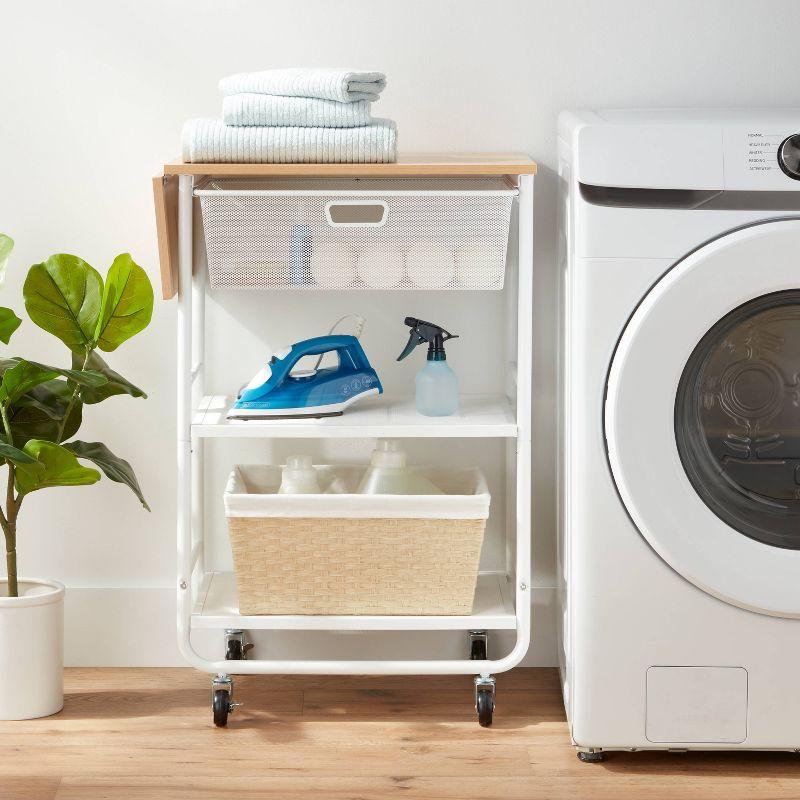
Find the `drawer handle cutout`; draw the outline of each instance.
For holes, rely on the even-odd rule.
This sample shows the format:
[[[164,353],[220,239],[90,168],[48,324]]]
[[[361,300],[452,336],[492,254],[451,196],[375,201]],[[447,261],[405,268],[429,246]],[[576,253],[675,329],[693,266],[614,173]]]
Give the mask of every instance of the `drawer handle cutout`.
[[[325,211],[328,224],[333,227],[380,227],[386,223],[388,216],[388,205],[385,201],[359,200],[339,200],[326,202]]]

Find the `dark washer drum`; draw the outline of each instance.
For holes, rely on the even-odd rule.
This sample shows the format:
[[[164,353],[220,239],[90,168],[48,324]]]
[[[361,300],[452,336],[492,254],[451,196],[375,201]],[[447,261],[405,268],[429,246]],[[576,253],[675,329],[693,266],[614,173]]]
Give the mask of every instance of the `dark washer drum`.
[[[764,295],[738,307],[715,324],[700,341],[687,362],[678,387],[675,406],[675,432],[680,459],[693,486],[708,507],[729,526],[754,540],[780,548],[800,549],[800,289]]]

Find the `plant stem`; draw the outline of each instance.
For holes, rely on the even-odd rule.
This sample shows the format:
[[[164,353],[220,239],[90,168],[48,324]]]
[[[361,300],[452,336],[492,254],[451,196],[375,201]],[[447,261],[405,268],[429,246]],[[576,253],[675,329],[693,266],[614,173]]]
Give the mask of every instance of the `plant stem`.
[[[12,528],[4,529],[6,545],[6,556],[8,591],[8,597],[18,597],[18,592],[17,567],[16,544],[16,533]]]
[[[0,522],[5,536],[8,592],[9,597],[18,597],[18,586],[16,540],[16,519],[22,499],[14,497],[14,465],[8,462],[8,478],[6,498],[7,506],[5,515],[0,509]]]
[[[7,524],[13,528],[16,533],[16,524],[17,518],[21,504],[22,498],[14,493],[15,481],[15,468],[13,463],[9,463],[9,469],[7,479],[6,504],[6,514]]]
[[[60,423],[56,439],[56,444],[60,444],[62,442],[65,426],[80,392],[80,385],[76,383],[69,401],[67,407],[66,411]],[[85,370],[89,360],[92,350],[87,348],[85,355],[84,362],[82,366],[82,370]]]
[[[8,409],[5,403],[1,403],[0,406],[0,415],[2,419],[3,426],[8,445],[13,445],[13,439],[8,416]]]
[[[18,594],[16,543],[16,516],[18,512],[18,505],[13,496],[14,476],[14,469],[11,462],[7,462],[8,472],[7,504],[5,515],[0,508],[0,524],[3,530],[5,540],[8,589],[8,596],[17,598]],[[8,444],[13,444],[13,442],[6,403],[0,403],[0,415]],[[13,511],[14,521],[9,520]]]

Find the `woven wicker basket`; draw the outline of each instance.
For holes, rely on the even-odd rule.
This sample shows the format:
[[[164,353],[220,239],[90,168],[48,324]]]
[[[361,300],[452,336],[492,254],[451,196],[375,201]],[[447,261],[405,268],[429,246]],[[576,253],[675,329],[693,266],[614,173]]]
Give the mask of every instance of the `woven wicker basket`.
[[[276,494],[280,479],[280,467],[237,467],[231,475],[225,497],[241,614],[276,614],[465,615],[471,613],[489,502],[488,491],[479,470],[425,473],[447,493],[440,496],[388,496],[340,494],[290,496]],[[319,468],[322,481],[343,478],[349,486],[356,485],[363,470]]]

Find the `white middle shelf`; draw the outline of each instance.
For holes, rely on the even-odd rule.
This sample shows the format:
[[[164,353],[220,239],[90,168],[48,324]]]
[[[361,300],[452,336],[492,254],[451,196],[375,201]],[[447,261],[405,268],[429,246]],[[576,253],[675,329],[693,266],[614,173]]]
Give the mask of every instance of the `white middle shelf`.
[[[192,425],[192,437],[267,438],[354,438],[358,437],[435,438],[479,438],[484,437],[513,438],[518,435],[515,414],[508,399],[499,395],[461,395],[459,414],[447,417],[426,417],[416,411],[413,398],[389,398],[382,396],[366,398],[339,417],[269,420],[227,420],[226,415],[234,401],[234,397],[210,395],[203,398],[194,415]]]

